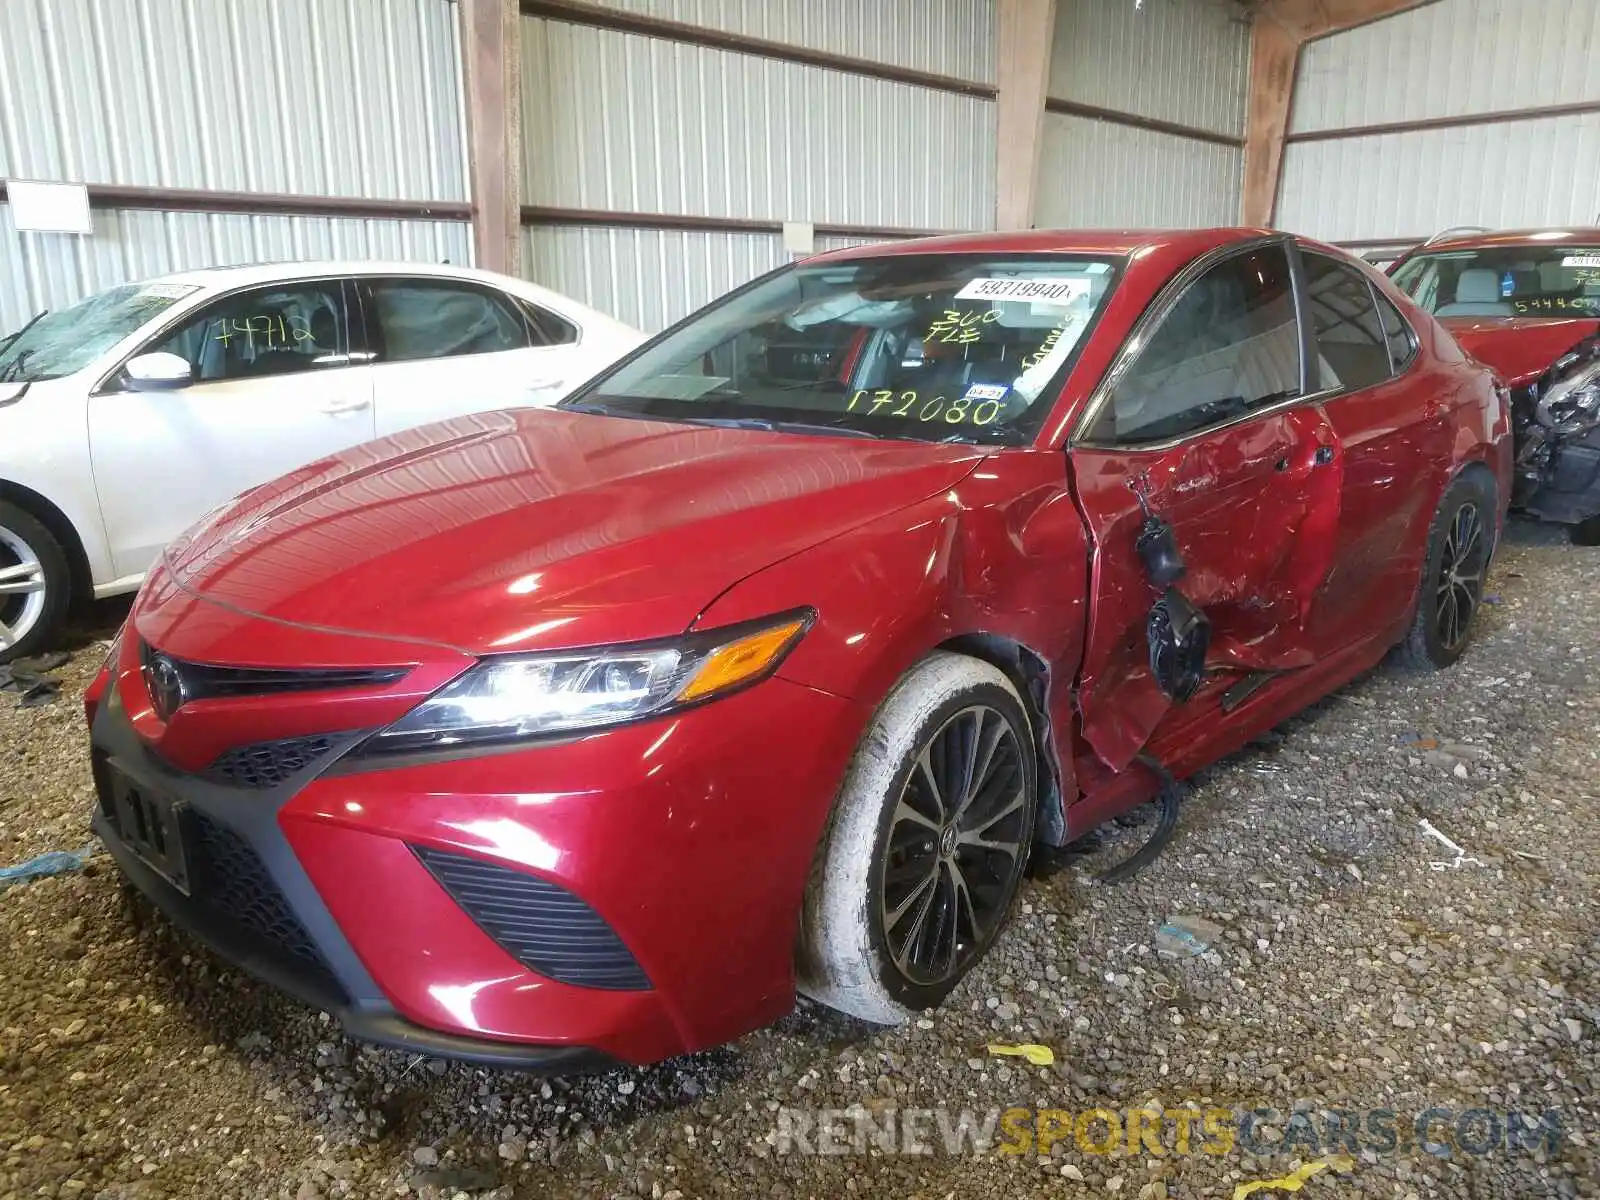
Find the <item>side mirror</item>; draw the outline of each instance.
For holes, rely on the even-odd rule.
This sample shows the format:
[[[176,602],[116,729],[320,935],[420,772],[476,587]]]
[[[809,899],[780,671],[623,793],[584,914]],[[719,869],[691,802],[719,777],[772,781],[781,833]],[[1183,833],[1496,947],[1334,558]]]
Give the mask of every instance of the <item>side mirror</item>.
[[[189,385],[194,378],[190,363],[180,356],[167,352],[153,352],[130,359],[125,366],[124,374],[131,389],[137,391],[156,391],[180,389]]]
[[[0,383],[0,407],[5,407],[18,401],[29,388],[30,382],[13,382],[11,383]]]

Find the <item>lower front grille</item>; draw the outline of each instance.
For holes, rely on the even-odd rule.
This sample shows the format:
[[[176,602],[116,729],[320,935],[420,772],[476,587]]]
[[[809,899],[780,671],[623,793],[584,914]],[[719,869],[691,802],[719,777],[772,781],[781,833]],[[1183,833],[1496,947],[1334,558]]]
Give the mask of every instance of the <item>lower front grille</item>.
[[[190,869],[195,900],[214,910],[275,950],[297,961],[298,965],[317,974],[325,984],[338,988],[337,981],[306,930],[271,877],[260,858],[244,838],[199,811],[191,810],[189,817],[191,837],[188,844],[191,855]]]
[[[583,900],[555,884],[485,859],[413,845],[412,851],[457,904],[512,957],[540,975],[569,985],[612,990],[642,990],[650,988],[649,980],[615,931]]]
[[[339,739],[334,735],[310,735],[252,744],[238,747],[223,754],[212,764],[207,773],[219,782],[238,787],[259,790],[274,788],[333,749]]]

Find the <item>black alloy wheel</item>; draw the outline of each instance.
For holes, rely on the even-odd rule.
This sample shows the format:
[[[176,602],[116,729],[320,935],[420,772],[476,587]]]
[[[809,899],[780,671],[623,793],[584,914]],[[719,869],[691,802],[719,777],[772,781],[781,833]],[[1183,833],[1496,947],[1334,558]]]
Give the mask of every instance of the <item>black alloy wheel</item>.
[[[894,966],[908,981],[923,986],[943,984],[961,973],[975,948],[984,945],[1004,917],[1014,895],[1027,833],[1028,774],[1023,765],[1023,741],[1007,715],[988,705],[974,704],[951,715],[920,749],[892,815],[885,847],[879,915],[884,942]]]

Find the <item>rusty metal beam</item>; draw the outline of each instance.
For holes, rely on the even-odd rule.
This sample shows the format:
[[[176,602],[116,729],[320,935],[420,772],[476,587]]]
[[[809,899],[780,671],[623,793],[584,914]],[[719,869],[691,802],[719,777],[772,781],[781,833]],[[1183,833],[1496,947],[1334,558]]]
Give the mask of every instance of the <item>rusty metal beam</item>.
[[[996,77],[997,83],[996,221],[998,229],[1025,229],[1033,225],[1045,108],[1054,34],[1056,0],[999,0]]]
[[[472,225],[477,266],[509,274],[516,274],[520,253],[521,175],[521,91],[520,10],[517,0],[463,0],[461,25],[467,116],[469,175],[473,210]]]

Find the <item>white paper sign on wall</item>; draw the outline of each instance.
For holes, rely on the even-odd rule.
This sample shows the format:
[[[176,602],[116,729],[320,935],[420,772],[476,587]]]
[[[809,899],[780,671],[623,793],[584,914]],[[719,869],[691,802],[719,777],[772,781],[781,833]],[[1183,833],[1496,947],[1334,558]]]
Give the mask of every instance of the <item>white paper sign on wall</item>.
[[[785,251],[793,255],[809,256],[815,252],[815,232],[813,222],[784,221],[782,234]]]
[[[14,227],[20,232],[39,232],[87,235],[93,232],[87,188],[84,184],[14,180],[7,180],[6,185],[6,198],[10,208]]]

